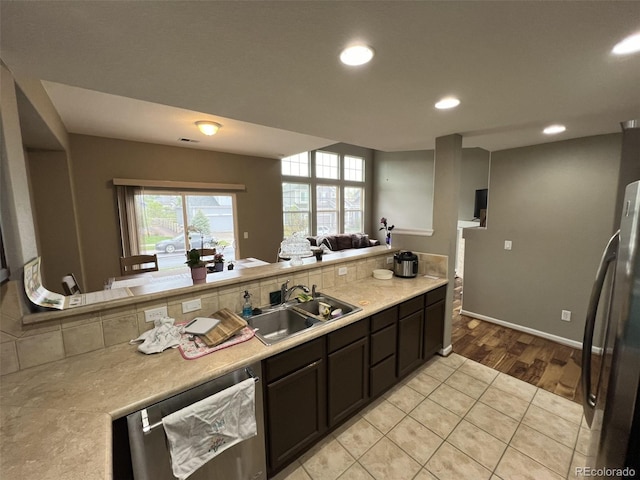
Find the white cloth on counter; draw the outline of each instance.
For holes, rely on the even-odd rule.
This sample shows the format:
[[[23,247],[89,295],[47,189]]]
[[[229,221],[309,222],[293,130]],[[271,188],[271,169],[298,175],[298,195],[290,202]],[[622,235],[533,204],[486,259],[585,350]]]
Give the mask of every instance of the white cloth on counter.
[[[255,415],[255,382],[253,377],[171,414],[161,419],[168,440],[173,475],[180,480],[186,479],[200,467],[216,456],[239,442],[257,435],[257,427]]]
[[[144,332],[137,338],[130,341],[130,345],[140,342],[144,342],[138,346],[138,350],[146,354],[158,353],[163,351],[168,348],[176,348],[179,346],[181,337],[180,328],[174,325],[175,320],[169,317],[165,317],[161,319],[154,320],[154,328]]]

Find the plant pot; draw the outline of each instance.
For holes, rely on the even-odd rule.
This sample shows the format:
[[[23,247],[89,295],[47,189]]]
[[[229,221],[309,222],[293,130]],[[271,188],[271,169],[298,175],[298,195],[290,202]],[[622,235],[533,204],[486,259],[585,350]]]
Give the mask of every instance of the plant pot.
[[[206,282],[206,278],[207,272],[206,266],[199,266],[197,267],[191,267],[191,276],[194,283],[194,284],[198,283],[202,283]]]
[[[214,263],[214,267],[213,271],[215,272],[219,272],[223,270],[224,265],[225,264],[221,262],[219,263]]]
[[[229,263],[227,267],[228,270],[232,270],[234,269],[234,265],[233,263]]]

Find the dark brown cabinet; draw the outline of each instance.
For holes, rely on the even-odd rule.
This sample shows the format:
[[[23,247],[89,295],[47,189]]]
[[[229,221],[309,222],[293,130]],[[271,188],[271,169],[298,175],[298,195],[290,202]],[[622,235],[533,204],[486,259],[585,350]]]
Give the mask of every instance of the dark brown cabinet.
[[[370,396],[374,398],[389,388],[397,382],[396,364],[398,307],[396,306],[373,315],[371,319],[370,350],[370,369],[369,373],[370,381]]]
[[[436,353],[443,348],[443,338],[445,315],[446,286],[443,286],[429,292],[425,295],[423,357],[425,361],[432,357]]]
[[[350,325],[327,335],[327,376],[328,386],[327,390],[328,400],[328,426],[332,428],[364,406],[368,399],[369,341],[369,318]]]
[[[404,376],[416,368],[421,364],[423,359],[422,351],[424,332],[424,294],[404,302],[399,307],[398,334],[397,363],[397,374],[399,378]]]
[[[265,404],[268,467],[270,473],[275,473],[317,440],[323,436],[327,428],[326,413],[326,383],[325,338],[321,337],[265,360],[266,393]]]
[[[270,477],[277,473],[330,431],[362,408],[371,400],[397,384],[399,378],[408,374],[442,348],[446,285],[425,294],[418,296],[335,331],[264,360],[265,391],[265,413],[268,471]]]

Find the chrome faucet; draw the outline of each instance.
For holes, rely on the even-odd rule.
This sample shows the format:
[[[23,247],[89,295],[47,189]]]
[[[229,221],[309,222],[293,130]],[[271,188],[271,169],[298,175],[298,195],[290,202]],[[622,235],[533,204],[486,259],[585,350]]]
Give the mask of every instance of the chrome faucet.
[[[310,291],[308,287],[303,285],[296,285],[288,288],[289,280],[282,284],[281,289],[281,303],[286,303],[290,297],[291,293],[297,289],[302,289],[305,293],[309,293]]]

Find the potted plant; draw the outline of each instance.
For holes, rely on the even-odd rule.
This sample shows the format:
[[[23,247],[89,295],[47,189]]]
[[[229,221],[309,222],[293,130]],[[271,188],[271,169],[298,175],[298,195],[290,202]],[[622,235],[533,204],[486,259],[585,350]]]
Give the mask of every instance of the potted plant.
[[[194,248],[188,251],[186,264],[190,267],[191,271],[191,276],[194,283],[203,283],[206,279],[207,270],[206,269],[206,263],[201,260],[201,255],[200,251]]]
[[[217,272],[222,271],[224,266],[224,259],[223,254],[224,253],[220,252],[215,254],[213,258],[214,266],[214,271]]]

